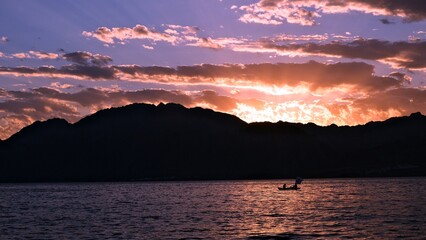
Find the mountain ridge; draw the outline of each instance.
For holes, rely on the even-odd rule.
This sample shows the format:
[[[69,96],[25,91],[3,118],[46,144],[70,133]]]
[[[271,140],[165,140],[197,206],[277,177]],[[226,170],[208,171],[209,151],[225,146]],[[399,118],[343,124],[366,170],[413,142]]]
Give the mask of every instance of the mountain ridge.
[[[313,126],[323,128],[329,127],[330,128],[334,127],[339,128],[349,128],[372,125],[403,120],[401,119],[414,118],[425,118],[425,115],[423,115],[419,112],[414,112],[407,116],[392,117],[382,121],[370,121],[366,123],[362,124],[352,125],[337,125],[333,123],[329,125],[318,125],[311,122],[305,123],[282,121],[280,120],[276,122],[264,121],[256,122],[252,122],[248,123],[234,115],[226,113],[221,112],[217,112],[211,109],[198,107],[192,108],[186,108],[192,110],[202,110],[207,111],[218,114],[228,115],[229,117],[237,119],[249,125],[272,125],[309,126]],[[52,118],[47,120],[41,121],[38,120],[20,130],[6,139],[0,139],[0,142],[6,142],[11,138],[16,135],[20,135],[20,131],[27,131],[26,129],[45,123],[54,121],[66,123],[72,125],[77,125],[81,124],[91,118],[105,112],[123,109],[124,108],[129,108],[135,106],[148,106],[154,108],[157,106],[153,104],[138,103],[134,103],[125,106],[119,107],[113,107],[100,110],[90,115],[84,117],[78,121],[74,123],[70,123],[66,120],[61,118]],[[185,107],[179,104],[171,103],[163,104],[165,103],[160,103],[157,107],[168,106],[179,106],[184,109]]]
[[[92,181],[166,179],[240,179],[293,177],[299,175],[306,177],[352,177],[375,176],[426,176],[426,154],[420,150],[426,143],[426,117],[419,113],[414,113],[409,116],[391,118],[382,122],[370,122],[364,125],[350,126],[321,126],[311,123],[265,122],[247,123],[235,116],[201,108],[186,108],[178,104],[132,104],[128,106],[101,110],[72,124],[62,119],[52,119],[27,126],[9,138],[0,142],[0,150],[4,156],[0,161],[0,182],[65,181]]]

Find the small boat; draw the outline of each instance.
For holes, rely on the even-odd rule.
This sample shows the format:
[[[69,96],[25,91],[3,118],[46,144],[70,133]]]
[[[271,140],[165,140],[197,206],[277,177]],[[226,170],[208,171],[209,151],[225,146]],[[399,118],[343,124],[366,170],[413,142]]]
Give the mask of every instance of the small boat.
[[[295,188],[291,187],[286,188],[280,187],[278,187],[278,190],[298,190],[301,188],[299,187]]]
[[[299,177],[297,177],[295,181],[295,184],[293,186],[287,187],[286,188],[286,183],[285,185],[284,183],[282,187],[278,187],[278,190],[298,190],[301,188],[297,186],[297,185],[302,183],[303,179]]]

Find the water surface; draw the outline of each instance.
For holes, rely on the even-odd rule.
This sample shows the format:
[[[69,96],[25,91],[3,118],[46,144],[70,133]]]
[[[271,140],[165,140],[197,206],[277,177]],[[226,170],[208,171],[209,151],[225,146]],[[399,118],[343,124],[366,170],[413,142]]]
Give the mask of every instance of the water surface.
[[[426,236],[426,178],[381,178],[379,179],[351,179],[313,180],[305,179],[299,191],[278,191],[277,187],[283,183],[292,184],[292,180],[282,181],[223,181],[201,182],[144,182],[122,183],[73,183],[51,184],[0,184],[0,239],[331,239],[393,239],[398,238],[419,239]]]

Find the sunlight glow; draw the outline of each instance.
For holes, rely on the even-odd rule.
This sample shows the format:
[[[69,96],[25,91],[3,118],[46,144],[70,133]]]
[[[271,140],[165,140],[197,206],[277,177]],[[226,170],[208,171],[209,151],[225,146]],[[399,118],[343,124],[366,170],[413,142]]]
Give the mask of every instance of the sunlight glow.
[[[237,108],[231,112],[236,115],[242,119],[248,122],[259,122],[264,121],[275,122],[279,121],[296,122],[306,123],[310,122],[314,122],[320,125],[328,125],[332,123],[333,116],[330,111],[326,108],[322,106],[314,104],[305,104],[299,101],[292,101],[288,102],[278,104],[267,103],[263,109],[257,109],[249,105],[237,103]]]

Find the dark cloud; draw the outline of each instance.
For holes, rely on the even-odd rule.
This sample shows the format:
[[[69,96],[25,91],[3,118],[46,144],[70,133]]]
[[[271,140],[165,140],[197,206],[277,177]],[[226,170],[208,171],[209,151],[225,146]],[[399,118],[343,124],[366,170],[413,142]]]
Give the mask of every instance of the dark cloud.
[[[395,24],[395,23],[385,18],[380,19],[380,23],[381,21],[382,23],[387,25],[391,24]]]
[[[79,76],[84,78],[95,79],[113,79],[114,77],[114,69],[110,67],[91,66],[77,65],[69,65],[61,68],[57,71],[57,73],[62,75]]]
[[[424,54],[426,51],[426,41],[418,42],[391,42],[382,40],[370,39],[361,39],[350,42],[335,42],[324,44],[315,43],[299,44],[277,45],[273,43],[263,43],[264,48],[274,49],[278,51],[287,52],[297,51],[317,55],[329,55],[348,58],[355,58],[371,60],[381,60],[397,67],[412,69],[421,69],[426,68],[426,55]]]
[[[337,87],[341,85],[351,85],[357,88],[372,91],[381,90],[393,87],[400,87],[404,82],[400,76],[391,75],[386,77],[374,75],[374,66],[365,63],[355,62],[346,63],[326,64],[311,61],[306,63],[283,63],[273,64],[269,63],[259,64],[232,64],[218,65],[206,64],[190,66],[179,66],[175,68],[157,66],[145,67],[136,65],[118,66],[112,66],[82,65],[78,64],[68,65],[60,68],[48,67],[31,68],[27,67],[7,68],[0,68],[0,73],[19,74],[27,76],[64,77],[72,77],[86,79],[103,80],[130,79],[134,81],[146,81],[168,83],[208,83],[213,84],[219,82],[224,82],[230,85],[247,84],[259,84],[273,86],[297,86],[302,84],[306,85],[312,90]]]
[[[36,68],[22,66],[16,67],[0,67],[0,74],[22,75],[27,76],[31,76],[50,77],[57,78],[66,77],[88,79],[113,79],[115,71],[112,67],[107,65],[113,60],[108,56],[86,52],[73,52],[71,53],[65,53],[62,57],[67,61],[71,62],[72,64],[63,66],[58,68],[51,66],[43,66]],[[41,52],[32,52],[35,54],[44,54]]]
[[[34,119],[38,120],[47,119],[54,117],[59,117],[66,118],[70,120],[76,120],[80,115],[76,110],[68,105],[47,99],[41,94],[33,92],[29,93],[15,92],[10,93],[16,97],[14,99],[8,100],[0,103],[0,110],[4,112],[8,115],[14,115],[25,116],[30,119]],[[4,113],[0,115],[1,117]]]
[[[260,0],[260,4],[263,8],[264,7],[268,8],[277,7],[278,3],[282,2],[282,0],[262,0],[261,2]]]
[[[176,70],[174,68],[158,66],[149,66],[147,67],[135,65],[126,65],[124,66],[114,66],[114,70],[115,69],[119,72],[121,72],[127,74],[134,75],[138,73],[142,73],[148,75],[171,75],[176,74]]]
[[[368,0],[349,0],[347,4],[356,3],[362,3],[378,9],[383,9],[396,16],[401,15],[405,15],[405,18],[409,21],[418,21],[426,19],[426,5],[424,0],[407,0],[403,1],[399,0],[376,0],[372,1]]]
[[[20,74],[33,74],[37,72],[37,70],[33,68],[27,67],[0,67],[0,73]]]
[[[215,91],[207,90],[203,91],[202,90],[201,96],[199,96],[195,98],[197,102],[204,102],[209,104],[213,106],[222,111],[230,111],[236,108],[237,104],[238,101],[235,99],[230,97],[218,95]]]
[[[426,19],[426,5],[423,0],[409,0],[405,1],[399,0],[349,0],[345,1],[337,0],[312,0],[308,1],[300,0],[260,0],[260,1],[239,7],[244,13],[239,20],[248,23],[273,24],[273,25],[282,24],[285,22],[303,25],[315,25],[317,19],[323,14],[344,14],[353,11],[382,16],[398,16],[408,22],[413,21],[420,21]]]
[[[135,33],[143,35],[148,35],[150,31],[146,26],[140,25],[138,25],[134,27],[133,30]]]
[[[76,103],[84,107],[91,107],[99,105],[116,105],[125,102],[129,103],[142,102],[149,102],[153,103],[160,102],[173,102],[185,105],[191,105],[193,101],[191,97],[178,91],[154,90],[149,89],[137,91],[114,91],[100,90],[91,88],[85,89],[75,93],[66,93],[50,88],[38,88],[29,93],[25,91],[26,99],[33,97],[33,96],[71,102]],[[24,94],[21,92],[14,92],[14,96],[19,97],[15,94]]]
[[[368,64],[358,62],[346,63],[326,64],[310,61],[311,62],[297,64],[293,63],[287,63],[269,64],[271,63],[238,65],[234,64],[218,65],[205,64],[192,66],[178,66],[177,68],[151,67],[127,66],[125,69],[126,73],[136,76],[146,74],[151,76],[155,75],[164,76],[173,76],[178,79],[183,77],[190,78],[187,82],[198,83],[207,82],[212,83],[219,81],[225,81],[231,84],[237,81],[251,83],[258,83],[266,85],[283,86],[296,86],[302,84],[306,84],[313,90],[320,88],[329,88],[341,85],[352,85],[359,88],[367,90],[381,90],[393,87],[401,86],[404,82],[400,77],[390,76],[384,77],[378,76],[374,76],[374,67]]]
[[[94,65],[99,66],[106,65],[112,62],[112,58],[108,56],[97,54],[93,54],[89,52],[82,52],[78,51],[78,52],[65,53],[63,56],[64,59],[75,64],[82,65]]]
[[[130,102],[149,102],[153,103],[160,102],[172,102],[181,104],[186,106],[190,106],[195,103],[192,97],[183,93],[179,91],[168,91],[159,89],[155,90],[147,89],[139,91],[117,92],[110,93],[110,97],[115,98],[123,98]]]
[[[60,68],[50,67],[44,67],[46,66],[36,68],[24,67],[0,67],[0,74],[7,74],[23,76],[33,76],[57,78],[66,78],[68,77],[82,79],[92,79],[96,80],[107,79],[114,79],[114,69],[110,67],[97,66],[95,65],[91,66],[75,64],[73,65],[67,65]]]

